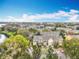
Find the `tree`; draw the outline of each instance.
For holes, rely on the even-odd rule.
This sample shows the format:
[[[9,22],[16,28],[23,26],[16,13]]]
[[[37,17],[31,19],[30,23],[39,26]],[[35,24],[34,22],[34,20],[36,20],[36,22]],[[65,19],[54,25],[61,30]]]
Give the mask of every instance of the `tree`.
[[[33,45],[33,59],[39,59],[40,58],[41,46],[37,44],[38,45]]]
[[[24,37],[28,37],[30,33],[29,32],[27,29],[18,29],[17,32],[17,34],[23,35]]]
[[[31,27],[28,31],[32,33],[35,33],[39,31],[37,30],[32,28]]]
[[[47,57],[47,59],[58,59],[57,55],[52,53],[54,52],[52,48],[53,47],[49,47]]]
[[[65,39],[65,33],[67,33],[63,30],[61,30],[59,35],[62,36],[63,39]]]
[[[17,35],[15,36],[11,36],[10,38],[6,39],[6,40],[1,46],[1,47],[3,50],[0,55],[0,59],[31,59],[31,57],[28,51],[27,50],[28,46],[29,48],[30,42],[28,39],[29,38],[26,38],[21,35]]]
[[[66,27],[64,23],[56,23],[56,25],[54,26],[59,27]]]
[[[50,30],[46,29],[43,29],[42,32],[48,32]]]

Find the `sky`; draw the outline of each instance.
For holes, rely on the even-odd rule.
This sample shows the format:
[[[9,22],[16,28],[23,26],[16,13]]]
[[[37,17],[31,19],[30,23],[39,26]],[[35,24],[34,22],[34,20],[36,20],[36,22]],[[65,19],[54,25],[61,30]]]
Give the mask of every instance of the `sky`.
[[[79,22],[79,0],[0,0],[0,22]]]

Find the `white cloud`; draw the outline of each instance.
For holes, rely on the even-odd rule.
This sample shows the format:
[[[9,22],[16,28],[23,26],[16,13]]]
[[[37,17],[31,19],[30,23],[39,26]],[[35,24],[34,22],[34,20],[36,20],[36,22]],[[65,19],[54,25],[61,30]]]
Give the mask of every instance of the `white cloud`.
[[[77,15],[71,15],[69,18],[68,22],[79,22],[79,15],[75,14]]]
[[[79,11],[77,10],[71,9],[70,12],[73,13],[79,13]]]
[[[47,20],[52,19],[49,21],[54,20],[55,22],[55,18],[57,20],[61,19],[61,21],[64,17],[65,18],[64,22],[79,22],[79,11],[77,10],[72,9],[68,12],[60,10],[57,12],[53,13],[49,13],[37,14],[32,15],[24,14],[20,17],[15,17],[9,16],[6,18],[2,20],[0,20],[1,21],[8,22],[6,21],[11,22],[33,22],[39,20],[41,21],[43,19],[49,19]]]
[[[68,22],[79,22],[79,11],[77,10],[69,10],[71,11],[67,14],[71,15],[67,18],[69,19],[65,21]]]

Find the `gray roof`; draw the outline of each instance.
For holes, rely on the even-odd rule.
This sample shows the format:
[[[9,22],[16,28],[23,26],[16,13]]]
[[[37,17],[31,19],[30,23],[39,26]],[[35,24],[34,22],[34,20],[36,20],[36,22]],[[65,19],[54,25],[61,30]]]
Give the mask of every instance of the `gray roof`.
[[[59,34],[61,33],[59,32],[53,31],[55,32],[44,32],[40,34],[42,35],[38,35],[34,36],[33,41],[37,42],[41,42],[48,41],[50,39],[54,39],[52,40],[57,41],[62,40],[62,38]]]

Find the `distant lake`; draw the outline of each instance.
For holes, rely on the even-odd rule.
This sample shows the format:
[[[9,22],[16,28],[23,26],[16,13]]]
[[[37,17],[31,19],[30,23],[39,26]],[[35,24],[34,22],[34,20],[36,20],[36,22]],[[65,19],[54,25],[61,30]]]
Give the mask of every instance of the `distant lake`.
[[[4,40],[8,37],[6,35],[2,34],[0,34],[0,44],[4,42]]]
[[[0,27],[4,26],[6,24],[0,24]]]

